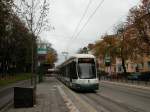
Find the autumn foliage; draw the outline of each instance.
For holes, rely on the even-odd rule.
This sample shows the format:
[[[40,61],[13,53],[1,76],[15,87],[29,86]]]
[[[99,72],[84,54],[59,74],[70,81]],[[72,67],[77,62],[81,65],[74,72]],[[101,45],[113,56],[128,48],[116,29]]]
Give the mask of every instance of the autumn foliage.
[[[109,35],[107,34],[100,37],[102,39],[97,40],[92,47],[91,51],[92,51],[97,58],[104,60],[106,55],[106,54],[110,56],[111,60],[111,64],[115,63],[115,59],[117,58],[121,58],[122,62],[122,65],[125,73],[126,69],[125,65],[126,61],[126,60],[130,60],[133,62],[137,63],[141,62],[143,55],[147,55],[150,54],[150,1],[148,0],[142,0],[140,5],[138,6],[136,6],[130,9],[127,17],[125,22],[123,22],[120,24],[116,25],[114,34],[113,35]]]

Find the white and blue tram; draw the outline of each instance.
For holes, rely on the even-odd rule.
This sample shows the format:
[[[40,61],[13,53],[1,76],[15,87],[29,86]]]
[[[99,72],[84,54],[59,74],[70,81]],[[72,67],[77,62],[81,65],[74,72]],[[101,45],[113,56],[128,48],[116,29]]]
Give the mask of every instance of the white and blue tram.
[[[99,81],[97,75],[96,64],[96,60],[94,56],[90,54],[76,54],[67,60],[62,64],[59,67],[60,72],[58,76],[59,79],[68,86],[73,89],[78,90],[98,90],[99,86]]]

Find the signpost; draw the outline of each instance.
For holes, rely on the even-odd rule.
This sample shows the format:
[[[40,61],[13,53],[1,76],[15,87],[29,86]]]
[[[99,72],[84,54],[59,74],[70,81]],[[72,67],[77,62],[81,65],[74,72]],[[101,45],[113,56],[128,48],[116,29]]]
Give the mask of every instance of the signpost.
[[[42,82],[43,80],[44,69],[42,63],[43,62],[45,61],[47,53],[47,48],[45,47],[41,48],[40,46],[38,49],[37,47],[38,61],[38,72],[39,82]]]
[[[105,64],[106,66],[110,66],[111,62],[111,60],[110,56],[105,56]]]
[[[104,60],[105,62],[105,66],[111,66],[111,62],[110,51],[111,46],[110,45],[106,48],[105,52],[105,56]]]

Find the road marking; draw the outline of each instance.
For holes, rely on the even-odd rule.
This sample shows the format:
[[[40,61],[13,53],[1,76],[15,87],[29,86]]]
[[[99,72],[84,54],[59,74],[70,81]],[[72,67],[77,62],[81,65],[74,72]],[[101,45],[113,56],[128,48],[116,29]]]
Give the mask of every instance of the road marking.
[[[79,96],[69,89],[67,89],[69,88],[65,86],[62,82],[58,81],[59,85],[60,83],[59,87],[63,87],[69,91],[75,98],[77,101],[78,99],[78,102],[82,105],[85,110],[86,108],[86,112],[99,112],[96,110],[89,104],[80,98]],[[66,96],[67,96],[67,95],[66,94]]]
[[[66,94],[60,86],[57,86],[57,87],[65,102],[67,106],[70,111],[71,112],[80,112],[75,106],[72,101],[68,98]]]
[[[82,106],[85,110],[86,108],[86,112],[97,112],[97,110],[96,110],[88,103],[83,100],[75,93],[69,89],[64,85],[65,88],[74,96],[77,101],[78,99],[78,101]]]

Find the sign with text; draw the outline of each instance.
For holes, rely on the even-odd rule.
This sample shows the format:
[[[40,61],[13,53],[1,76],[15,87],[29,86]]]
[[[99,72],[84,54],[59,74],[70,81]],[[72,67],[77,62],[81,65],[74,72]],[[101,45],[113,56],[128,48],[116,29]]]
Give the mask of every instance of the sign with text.
[[[38,48],[37,51],[37,53],[41,55],[46,54],[47,54],[47,49],[45,48]]]

